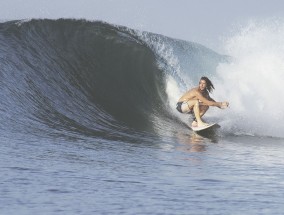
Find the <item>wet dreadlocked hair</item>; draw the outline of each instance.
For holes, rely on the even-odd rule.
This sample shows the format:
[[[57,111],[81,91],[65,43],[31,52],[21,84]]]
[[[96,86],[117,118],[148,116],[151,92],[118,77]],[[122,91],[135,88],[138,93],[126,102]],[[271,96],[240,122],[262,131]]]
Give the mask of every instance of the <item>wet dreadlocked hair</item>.
[[[215,89],[213,84],[212,83],[207,77],[203,76],[203,78],[202,76],[200,80],[204,80],[206,83],[206,88],[210,93],[214,90],[212,89]]]

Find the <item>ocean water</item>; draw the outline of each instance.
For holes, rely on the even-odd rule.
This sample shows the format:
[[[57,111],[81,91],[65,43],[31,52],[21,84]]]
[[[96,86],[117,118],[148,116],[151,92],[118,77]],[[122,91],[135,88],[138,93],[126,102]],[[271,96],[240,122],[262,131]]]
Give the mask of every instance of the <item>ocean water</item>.
[[[282,119],[283,101],[281,91],[281,81],[283,77],[283,29],[281,22],[265,23],[252,23],[236,32],[225,43],[226,53],[222,55],[199,44],[104,23],[81,20],[60,19],[56,20],[36,20],[4,22],[0,24],[0,156],[0,214],[283,214],[284,186],[284,141]],[[189,129],[190,117],[178,113],[175,109],[175,102],[183,92],[197,84],[203,74],[212,79],[216,89],[212,97],[219,101],[228,100],[231,107],[225,110],[210,108],[205,117],[206,121],[218,122],[221,127],[217,130],[200,135],[194,133]]]

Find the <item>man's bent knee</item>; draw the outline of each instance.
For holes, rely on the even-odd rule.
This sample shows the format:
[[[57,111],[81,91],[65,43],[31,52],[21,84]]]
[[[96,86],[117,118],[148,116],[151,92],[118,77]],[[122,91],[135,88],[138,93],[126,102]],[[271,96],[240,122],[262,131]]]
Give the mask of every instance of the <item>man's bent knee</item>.
[[[194,105],[195,106],[199,106],[199,100],[195,100]]]

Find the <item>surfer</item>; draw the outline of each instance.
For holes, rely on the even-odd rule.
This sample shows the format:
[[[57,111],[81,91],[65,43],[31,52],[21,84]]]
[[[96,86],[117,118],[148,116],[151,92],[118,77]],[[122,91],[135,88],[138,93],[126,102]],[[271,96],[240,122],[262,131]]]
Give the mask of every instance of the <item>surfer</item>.
[[[194,114],[195,117],[192,123],[192,127],[196,127],[207,126],[208,124],[202,121],[201,118],[206,112],[209,108],[209,106],[215,106],[220,108],[223,109],[227,108],[230,104],[227,102],[217,102],[209,96],[209,92],[210,93],[215,89],[214,86],[210,80],[206,77],[201,77],[200,81],[199,82],[199,86],[191,89],[184,94],[178,101],[176,107],[177,110],[181,113]]]

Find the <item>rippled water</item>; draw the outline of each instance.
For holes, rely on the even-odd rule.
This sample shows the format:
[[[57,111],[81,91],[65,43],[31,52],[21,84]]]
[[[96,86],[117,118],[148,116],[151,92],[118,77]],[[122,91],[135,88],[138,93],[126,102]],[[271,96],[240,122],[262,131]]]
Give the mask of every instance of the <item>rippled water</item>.
[[[155,140],[144,143],[107,142],[90,139],[79,141],[54,140],[53,144],[44,140],[32,141],[17,141],[13,142],[2,139],[0,147],[1,155],[0,163],[1,167],[1,214],[282,214],[284,208],[283,204],[284,196],[284,169],[283,140],[279,139],[247,137],[222,137],[214,143],[207,139],[189,133],[188,136],[163,140]]]

